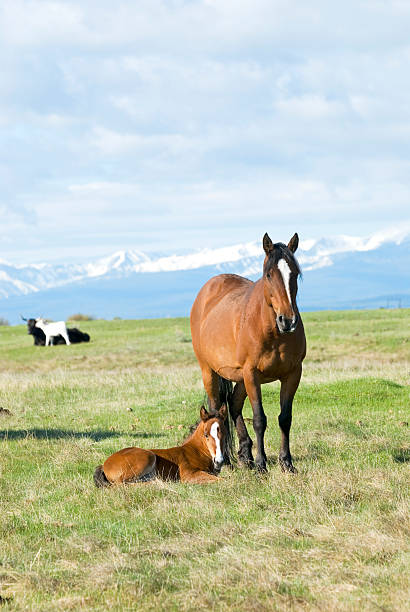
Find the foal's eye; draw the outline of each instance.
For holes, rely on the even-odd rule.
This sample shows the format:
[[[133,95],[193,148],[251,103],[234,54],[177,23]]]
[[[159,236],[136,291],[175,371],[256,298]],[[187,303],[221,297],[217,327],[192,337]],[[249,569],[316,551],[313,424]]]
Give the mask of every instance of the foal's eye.
[[[205,438],[208,438],[209,436],[209,434],[205,433]]]

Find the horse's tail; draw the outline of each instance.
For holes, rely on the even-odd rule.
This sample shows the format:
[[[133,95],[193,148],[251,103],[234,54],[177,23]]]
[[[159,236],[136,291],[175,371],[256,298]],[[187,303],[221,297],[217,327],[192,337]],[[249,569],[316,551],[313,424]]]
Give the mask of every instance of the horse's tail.
[[[235,458],[233,429],[234,425],[231,415],[233,388],[233,383],[219,376],[219,394],[220,402],[225,404],[228,410],[228,415],[225,422],[226,432],[227,432],[225,449],[225,464],[231,466]]]
[[[95,470],[94,475],[94,482],[96,486],[100,488],[103,487],[107,487],[111,485],[111,484],[106,477],[106,476],[103,470],[103,466],[99,465]]]

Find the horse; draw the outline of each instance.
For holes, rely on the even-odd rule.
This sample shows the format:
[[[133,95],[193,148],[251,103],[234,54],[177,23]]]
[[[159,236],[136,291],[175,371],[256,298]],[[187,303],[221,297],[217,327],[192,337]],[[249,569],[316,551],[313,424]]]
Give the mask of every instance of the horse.
[[[180,446],[167,449],[153,449],[149,450],[133,447],[123,449],[113,454],[107,458],[103,465],[97,467],[94,474],[94,481],[97,487],[102,487],[124,483],[141,483],[149,481],[156,477],[169,480],[200,484],[215,482],[224,462],[227,440],[225,422],[228,416],[227,406],[223,404],[218,411],[211,415],[203,405],[200,409],[200,419],[193,431]]]
[[[266,456],[264,448],[264,437],[267,421],[262,403],[261,384],[279,380],[281,384],[279,424],[281,435],[279,463],[283,471],[295,472],[290,451],[289,436],[292,419],[292,403],[301,378],[303,360],[306,353],[306,341],[303,324],[296,302],[297,280],[302,273],[294,255],[299,243],[298,233],[294,234],[288,244],[273,243],[267,233],[263,237],[263,247],[265,254],[262,277],[255,282],[234,274],[221,274],[210,279],[200,290],[192,306],[190,317],[193,348],[200,367],[211,413],[218,410],[220,401],[218,390],[221,378],[236,383],[229,404],[229,410],[235,426],[239,441],[238,457],[241,464],[266,472]],[[253,411],[253,424],[258,450],[254,461],[252,453],[252,441],[246,428],[242,414],[243,404],[248,395]]]

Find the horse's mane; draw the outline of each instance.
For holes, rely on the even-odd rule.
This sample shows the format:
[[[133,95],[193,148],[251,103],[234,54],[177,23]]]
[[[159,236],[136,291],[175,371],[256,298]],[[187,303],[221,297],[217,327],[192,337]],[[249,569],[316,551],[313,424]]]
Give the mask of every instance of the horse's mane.
[[[274,249],[270,252],[269,257],[267,263],[277,263],[282,258],[289,263],[293,263],[297,270],[298,276],[303,277],[301,269],[299,264],[295,256],[285,243],[274,243]]]

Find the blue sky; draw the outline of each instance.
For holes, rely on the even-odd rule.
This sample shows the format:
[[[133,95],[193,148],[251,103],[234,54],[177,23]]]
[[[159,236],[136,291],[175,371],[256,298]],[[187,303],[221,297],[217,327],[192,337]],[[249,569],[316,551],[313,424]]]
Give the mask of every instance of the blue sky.
[[[16,262],[83,259],[125,248],[164,252],[226,245],[259,239],[268,230],[274,239],[286,240],[296,231],[304,238],[338,234],[366,235],[384,228],[409,224],[410,194],[410,3],[405,0],[344,1],[212,0],[66,1],[2,0],[0,7],[0,223],[1,257]]]

